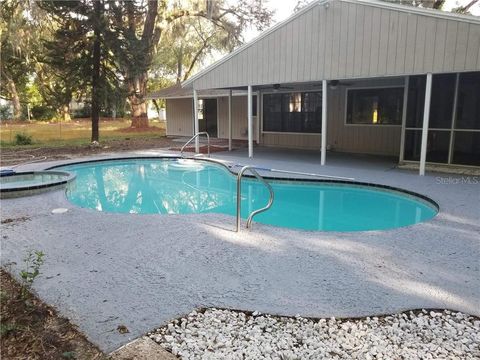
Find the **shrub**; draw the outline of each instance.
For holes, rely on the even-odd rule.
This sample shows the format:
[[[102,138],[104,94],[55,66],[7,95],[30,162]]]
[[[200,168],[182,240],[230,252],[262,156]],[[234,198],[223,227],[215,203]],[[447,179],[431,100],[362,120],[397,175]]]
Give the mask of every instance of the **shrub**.
[[[30,145],[33,143],[32,138],[32,136],[26,134],[18,133],[15,136],[15,145]]]
[[[85,105],[81,108],[77,109],[73,111],[73,118],[87,118],[91,116],[91,108],[90,104],[83,104]]]
[[[0,105],[0,120],[8,120],[12,118],[13,116],[11,109],[11,106],[7,105]]]
[[[33,105],[31,109],[31,117],[36,120],[50,120],[56,116],[56,114],[55,110],[54,110],[48,106],[44,105]]]
[[[28,298],[32,285],[37,276],[40,275],[40,268],[44,262],[44,253],[41,251],[30,251],[27,255],[24,260],[25,266],[24,270],[20,271],[21,281],[21,294],[23,299]]]

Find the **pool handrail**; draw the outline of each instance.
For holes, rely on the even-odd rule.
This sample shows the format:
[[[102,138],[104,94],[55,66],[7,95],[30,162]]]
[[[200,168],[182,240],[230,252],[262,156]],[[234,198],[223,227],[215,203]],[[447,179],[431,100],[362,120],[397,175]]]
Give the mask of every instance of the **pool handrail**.
[[[313,173],[302,172],[286,170],[276,169],[272,168],[268,168],[253,166],[253,168],[257,170],[262,171],[281,173],[299,175],[303,176],[316,177],[324,178],[329,179],[336,180],[355,181],[355,178],[338,176],[327,175],[323,174]],[[244,166],[240,164],[235,164],[230,166],[230,168]]]
[[[197,133],[193,136],[182,146],[181,151],[181,155],[182,159],[184,157],[183,154],[185,148],[194,140],[201,135],[206,135],[207,139],[207,153],[209,158],[210,156],[210,138],[209,134],[205,131],[206,132],[199,132]]]
[[[241,223],[241,181],[244,174],[247,170],[256,177],[259,181],[263,182],[269,191],[270,195],[269,200],[266,206],[262,208],[252,211],[249,215],[247,219],[246,227],[251,228],[253,217],[260,213],[265,211],[269,209],[272,205],[274,200],[274,193],[273,189],[269,183],[256,171],[254,166],[247,165],[242,167],[242,169],[238,172],[237,177],[237,195],[236,232],[239,232]]]

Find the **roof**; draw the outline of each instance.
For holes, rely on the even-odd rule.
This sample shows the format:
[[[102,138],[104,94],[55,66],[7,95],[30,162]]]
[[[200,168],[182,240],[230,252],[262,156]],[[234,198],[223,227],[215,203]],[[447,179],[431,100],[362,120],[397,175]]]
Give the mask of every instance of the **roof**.
[[[440,72],[474,70],[480,70],[479,52],[480,46],[480,18],[474,16],[443,12],[438,10],[426,9],[374,0],[317,0],[282,22],[269,29],[253,40],[201,71],[182,83],[182,87],[194,87],[198,89],[233,87],[271,83],[320,80],[325,79],[337,79],[386,75],[399,75],[429,72],[435,70]],[[336,73],[327,69],[315,69],[307,79],[290,76],[257,76],[269,71],[275,73],[278,69],[263,69],[259,61],[265,61],[265,51],[273,50],[278,57],[292,57],[286,51],[278,51],[270,43],[277,43],[283,48],[288,43],[310,41],[314,51],[320,56],[337,55],[329,60],[333,63],[343,60],[338,57],[342,54],[328,54],[328,42],[339,43],[339,47],[353,45],[361,35],[377,40],[375,36],[380,36],[385,34],[389,35],[384,45],[389,45],[389,41],[395,41],[395,47],[399,40],[406,41],[407,37],[416,38],[413,43],[405,44],[404,52],[408,52],[408,46],[414,46],[420,52],[428,46],[427,40],[439,48],[444,47],[441,57],[446,58],[452,44],[454,52],[458,42],[473,48],[469,51],[475,55],[475,63],[464,67],[458,66],[433,67],[433,60],[429,60],[421,69],[399,69],[395,71],[385,71],[381,74],[374,71]],[[256,76],[245,76],[245,71],[239,69],[239,65],[231,64],[237,61],[252,63],[247,65]],[[315,56],[307,47],[298,48],[293,50],[293,57],[304,55],[297,50],[304,50],[306,55]],[[283,66],[285,72],[290,64],[281,60],[277,66]],[[454,32],[459,35],[452,41],[447,37]],[[428,37],[424,35],[438,35],[438,40]],[[453,27],[452,22],[457,29],[446,29],[447,25]],[[322,33],[328,33],[329,37],[325,40]],[[406,57],[406,54],[394,54],[401,56]],[[276,64],[268,63],[270,68]],[[436,49],[430,49],[435,55]],[[409,32],[414,25],[414,31]],[[349,34],[344,40],[345,33]],[[376,14],[376,19],[371,14]],[[380,48],[379,51],[387,51]]]
[[[164,99],[187,98],[193,98],[193,88],[185,88],[178,84],[166,88],[156,91],[149,93],[146,99]],[[198,91],[198,96],[201,98],[211,98],[227,96],[229,95],[229,90],[208,90],[204,90]],[[244,95],[247,93],[245,91],[237,90],[233,90],[231,94],[235,96],[240,95]]]

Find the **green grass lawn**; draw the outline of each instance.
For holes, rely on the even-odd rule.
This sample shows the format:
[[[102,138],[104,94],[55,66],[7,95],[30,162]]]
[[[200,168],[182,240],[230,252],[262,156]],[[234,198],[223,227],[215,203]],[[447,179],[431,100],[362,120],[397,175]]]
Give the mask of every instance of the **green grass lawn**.
[[[82,145],[90,142],[91,134],[91,122],[88,120],[73,120],[69,122],[30,122],[4,123],[0,125],[0,138],[2,147],[9,147],[16,146],[15,141],[16,134],[24,134],[32,137],[33,144],[29,146],[49,146]],[[99,126],[100,140],[143,138],[152,138],[165,136],[165,127],[164,122],[150,121],[151,128],[147,131],[126,131],[132,122],[128,119],[118,119],[116,120],[101,120]]]

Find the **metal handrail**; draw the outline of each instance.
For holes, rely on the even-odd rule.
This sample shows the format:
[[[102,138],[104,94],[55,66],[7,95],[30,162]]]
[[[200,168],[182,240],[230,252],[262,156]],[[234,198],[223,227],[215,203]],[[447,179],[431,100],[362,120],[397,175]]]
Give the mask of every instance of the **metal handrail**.
[[[202,135],[206,135],[207,139],[207,149],[208,157],[210,157],[210,137],[208,133],[206,132],[201,132],[197,133],[193,136],[182,146],[181,151],[181,156],[183,159],[183,153],[185,148],[195,139],[199,136]]]
[[[244,166],[237,175],[237,203],[236,226],[236,232],[239,232],[240,228],[241,220],[241,180],[243,175],[245,171],[249,170],[257,179],[265,184],[269,191],[270,195],[269,200],[266,206],[251,212],[247,219],[246,227],[250,228],[252,223],[253,217],[260,213],[265,211],[269,209],[272,205],[274,200],[274,194],[273,189],[269,183],[257,172],[253,166]]]
[[[317,177],[336,180],[354,181],[356,179],[354,178],[329,175],[314,173],[312,173],[293,171],[276,169],[272,168],[254,167],[256,170],[272,172],[290,174],[306,176],[313,177]],[[239,167],[243,165],[239,164],[236,164],[231,166],[230,167],[230,168],[235,167]]]

